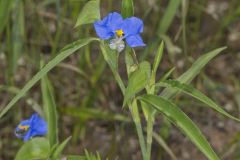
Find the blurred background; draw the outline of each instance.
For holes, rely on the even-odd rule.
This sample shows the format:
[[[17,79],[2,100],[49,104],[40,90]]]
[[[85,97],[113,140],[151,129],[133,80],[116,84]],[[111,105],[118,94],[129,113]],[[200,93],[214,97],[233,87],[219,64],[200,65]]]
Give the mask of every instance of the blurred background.
[[[176,67],[171,78],[175,78],[182,73],[201,55],[218,47],[227,46],[227,49],[208,64],[204,71],[194,80],[193,85],[213,99],[232,115],[239,117],[240,107],[240,0],[234,0],[147,0],[134,0],[135,16],[144,19],[144,27],[143,38],[148,47],[136,49],[137,56],[140,60],[147,59],[152,61],[155,51],[161,40],[165,42],[164,56],[158,72],[159,78],[170,69]],[[122,109],[123,98],[119,89],[96,44],[94,43],[80,50],[49,72],[48,77],[52,85],[57,106],[59,121],[59,137],[61,141],[72,135],[71,140],[64,152],[70,154],[82,154],[85,148],[92,152],[98,151],[103,157],[107,157],[111,160],[141,160],[141,154],[135,129],[127,109]],[[66,45],[80,38],[91,36],[96,36],[92,25],[85,25],[80,28],[74,28],[79,13],[87,0],[0,0],[0,110],[3,109],[12,98],[40,68],[41,61],[46,62],[57,55],[58,51]],[[175,99],[180,107],[196,122],[216,151],[224,160],[240,160],[240,124],[224,117],[207,108],[202,108],[203,104],[185,96],[180,95]],[[12,160],[23,142],[15,137],[14,129],[21,120],[29,117],[34,112],[42,109],[42,96],[40,83],[38,83],[17,103],[15,107],[0,120],[0,160]],[[179,130],[172,126],[170,131],[164,133],[163,138],[175,156],[180,160],[206,160],[203,155]],[[121,0],[101,0],[101,16],[104,17],[108,13],[114,11],[121,12]],[[162,143],[155,137],[153,144],[152,159],[161,160],[171,159],[162,147]],[[154,127],[155,133],[163,132],[165,128],[160,115]],[[120,53],[120,74],[127,79],[123,53]]]

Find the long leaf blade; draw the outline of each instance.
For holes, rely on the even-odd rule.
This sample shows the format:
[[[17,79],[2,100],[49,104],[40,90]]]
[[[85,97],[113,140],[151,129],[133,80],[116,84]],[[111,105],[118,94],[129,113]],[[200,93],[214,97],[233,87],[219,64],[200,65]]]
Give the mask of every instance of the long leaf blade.
[[[165,12],[164,16],[163,16],[161,21],[160,21],[158,29],[158,33],[159,35],[164,34],[166,33],[173,20],[179,6],[180,6],[181,2],[181,0],[170,0],[170,1]]]
[[[0,23],[1,21],[0,26],[0,34],[1,34],[5,27],[5,26],[7,23],[9,19],[9,16],[13,2],[13,0],[1,0],[0,3]]]
[[[162,41],[158,49],[154,60],[153,66],[153,70],[154,78],[156,73],[157,72],[157,68],[159,67],[160,62],[162,58],[164,46],[164,44]]]
[[[70,140],[71,138],[71,136],[66,139],[57,147],[52,156],[53,160],[55,160],[59,159],[59,157],[63,150],[66,146]]]
[[[191,67],[178,78],[177,79],[179,82],[189,84],[193,79],[194,78],[198,75],[203,68],[210,60],[216,56],[222,51],[227,48],[225,47],[221,47],[205,54],[196,60]],[[173,96],[177,94],[177,90],[175,89],[165,88],[160,95],[164,97],[169,99],[173,97]]]
[[[51,147],[58,143],[58,132],[57,117],[56,102],[55,104],[54,94],[52,88],[52,87],[49,80],[48,80],[47,76],[46,76],[42,78],[41,83],[42,96],[43,102],[43,106],[46,118],[48,125],[48,134],[50,145]]]
[[[88,38],[84,39],[81,39],[77,41],[72,43],[73,44],[68,45],[62,50],[60,52],[57,56],[48,63],[30,80],[25,85],[19,92],[7,105],[0,113],[0,118],[13,107],[16,102],[25,95],[27,91],[31,89],[34,84],[35,84],[43,77],[52,69],[62,61],[79,49],[84,46],[90,43],[91,41],[98,40],[97,38]]]
[[[211,147],[206,139],[202,134],[201,132],[191,119],[174,104],[168,100],[164,98],[153,95],[146,95],[139,97],[140,100],[150,104],[154,108],[159,112],[162,113],[168,118],[177,126],[183,131],[186,136],[188,136],[193,143],[211,160],[219,160],[218,156],[216,154]]]
[[[168,81],[164,81],[156,84],[154,85],[158,86],[170,87],[171,88],[176,89],[189,95],[195,98],[204,103],[213,109],[226,116],[237,121],[240,121],[240,119],[237,118],[231,115],[224,110],[219,106],[212,100],[199,91],[193,87],[189,85],[182,83],[178,82],[180,81],[170,80],[166,80]]]

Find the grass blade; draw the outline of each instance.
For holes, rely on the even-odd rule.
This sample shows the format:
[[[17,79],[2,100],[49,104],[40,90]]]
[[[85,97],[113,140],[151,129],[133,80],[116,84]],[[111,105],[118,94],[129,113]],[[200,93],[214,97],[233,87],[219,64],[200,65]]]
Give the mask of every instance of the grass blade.
[[[179,6],[180,6],[181,2],[181,0],[171,0],[168,5],[164,15],[162,18],[162,20],[160,22],[158,29],[158,34],[161,35],[166,33],[169,27],[172,22],[175,15]]]
[[[11,76],[15,74],[17,68],[18,60],[23,51],[23,45],[24,41],[25,31],[24,10],[24,5],[22,0],[18,0],[20,1],[16,1],[16,4],[13,19],[12,36],[11,49],[11,54],[9,54],[10,65],[8,66],[10,67],[9,72],[10,72],[9,75]]]
[[[27,83],[20,91],[8,104],[0,113],[0,118],[12,108],[16,102],[26,94],[26,92],[30,90],[34,84],[35,84],[42,78],[52,69],[62,61],[79,49],[84,46],[95,40],[99,40],[96,38],[88,38],[84,39],[81,39],[72,43],[72,44],[66,46],[65,48],[61,50],[59,54],[48,63],[30,80]]]
[[[153,66],[153,70],[154,78],[156,73],[157,72],[157,68],[159,67],[160,62],[162,58],[163,52],[164,44],[162,41],[158,49],[154,60]]]
[[[162,137],[158,134],[154,132],[153,131],[153,136],[154,138],[164,150],[168,153],[172,160],[177,160],[176,156],[174,154],[167,144]]]
[[[70,141],[71,137],[72,136],[69,137],[62,142],[56,149],[53,154],[52,157],[53,160],[57,160],[65,147],[66,147],[67,143]]]
[[[191,119],[174,104],[171,102],[161,97],[160,97],[153,95],[146,95],[139,97],[140,100],[149,104],[159,112],[162,113],[168,118],[177,126],[183,131],[185,135],[189,137],[190,139],[205,155],[207,157],[211,160],[219,160],[218,156],[216,154],[211,147],[206,139],[202,134],[201,132]]]
[[[159,81],[159,82],[167,80],[175,69],[175,67],[172,68],[163,75]]]
[[[11,10],[13,0],[0,0],[0,23],[1,21],[0,26],[0,34],[1,34],[7,23],[9,19],[9,15]]]

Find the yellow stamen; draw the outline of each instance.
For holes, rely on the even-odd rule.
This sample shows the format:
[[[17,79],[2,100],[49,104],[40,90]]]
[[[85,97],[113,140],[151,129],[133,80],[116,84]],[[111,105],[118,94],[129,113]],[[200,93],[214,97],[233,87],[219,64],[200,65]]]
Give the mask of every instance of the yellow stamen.
[[[19,124],[18,128],[24,130],[28,130],[29,128],[29,126],[27,125],[22,125],[24,126],[20,125]]]
[[[122,37],[124,34],[123,30],[121,28],[120,30],[116,30],[116,34],[118,37]]]

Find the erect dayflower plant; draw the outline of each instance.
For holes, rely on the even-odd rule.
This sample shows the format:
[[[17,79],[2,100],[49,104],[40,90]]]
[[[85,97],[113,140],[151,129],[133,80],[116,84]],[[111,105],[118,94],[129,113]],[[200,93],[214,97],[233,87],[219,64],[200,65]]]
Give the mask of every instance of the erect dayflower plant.
[[[101,20],[95,22],[94,25],[95,30],[97,34],[100,39],[106,40],[110,39],[110,41],[109,45],[111,49],[118,50],[118,52],[120,52],[125,48],[125,44],[124,40],[126,40],[127,44],[131,47],[145,46],[145,45],[140,35],[143,31],[143,21],[140,19],[136,17],[131,17],[124,19],[122,17],[119,13],[113,12],[114,13],[110,13],[105,17]]]
[[[30,119],[24,120],[18,124],[18,125],[15,130],[15,135],[19,138],[24,139],[22,140],[27,141],[31,138],[37,136],[43,136],[47,134],[47,125],[46,121],[42,118],[36,113],[29,118]]]

